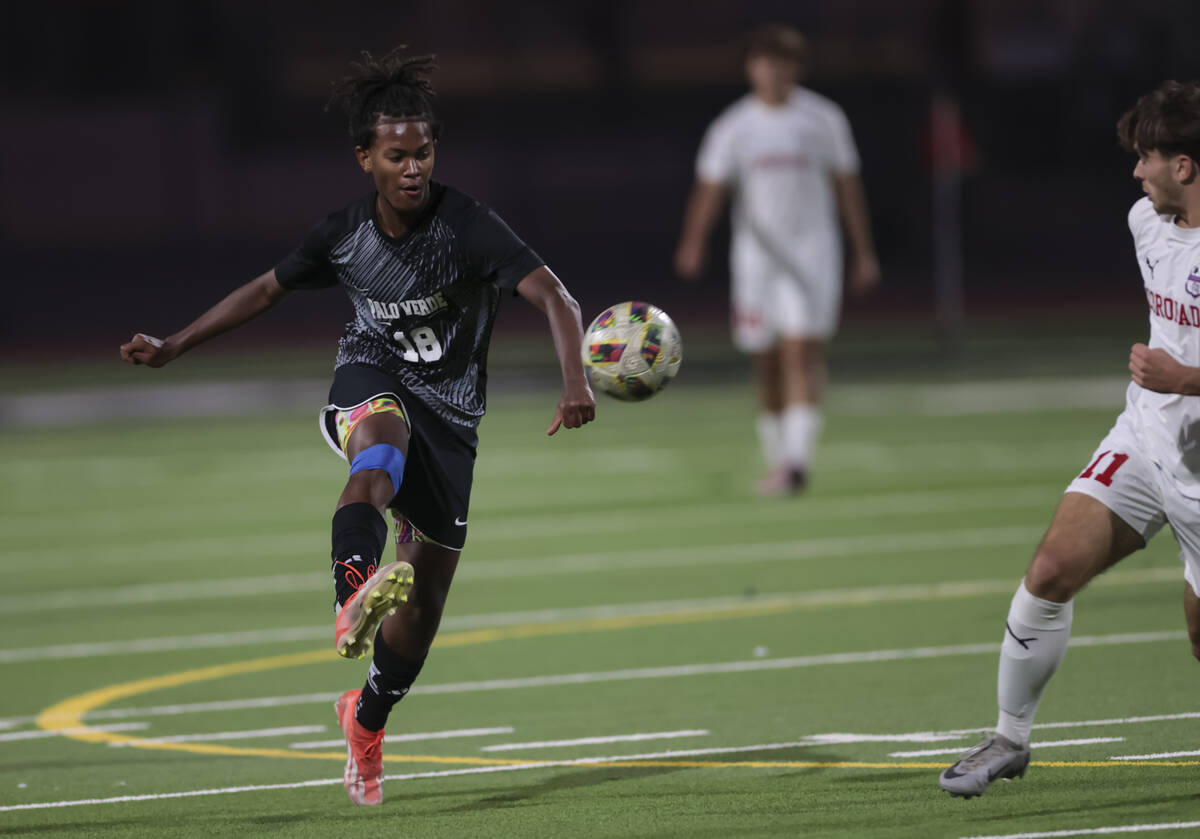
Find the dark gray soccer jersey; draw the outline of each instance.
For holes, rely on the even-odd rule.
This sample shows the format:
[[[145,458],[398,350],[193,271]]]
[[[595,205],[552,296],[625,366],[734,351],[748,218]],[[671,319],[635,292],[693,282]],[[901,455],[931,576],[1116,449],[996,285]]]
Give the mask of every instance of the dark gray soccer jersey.
[[[458,190],[433,182],[424,215],[401,238],[391,238],[375,222],[375,192],[326,217],[275,269],[278,282],[287,289],[314,289],[343,284],[356,311],[340,341],[336,364],[365,363],[384,369],[444,419],[464,426],[477,426],[485,410],[486,359],[490,335],[502,290],[514,290],[521,279],[545,263],[489,208]]]

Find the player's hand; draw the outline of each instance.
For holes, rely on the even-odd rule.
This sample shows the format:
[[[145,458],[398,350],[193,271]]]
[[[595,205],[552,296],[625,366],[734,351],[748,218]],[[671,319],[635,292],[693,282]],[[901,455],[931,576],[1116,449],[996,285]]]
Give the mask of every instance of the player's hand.
[[[694,281],[699,279],[703,269],[706,258],[705,248],[702,242],[698,243],[693,241],[683,240],[679,244],[674,257],[674,265],[676,272],[680,278],[686,281]]]
[[[548,435],[554,435],[560,427],[577,428],[595,419],[595,400],[590,388],[584,380],[583,382],[564,388],[563,394],[557,407],[553,421],[547,432]]]
[[[136,333],[130,342],[121,345],[120,352],[122,360],[135,365],[144,365],[155,368],[163,366],[178,355],[169,344],[161,339],[141,333]]]
[[[1164,350],[1160,348],[1151,349],[1146,344],[1138,343],[1132,346],[1130,356],[1129,367],[1134,382],[1144,388],[1161,393],[1192,393],[1193,389],[1189,384],[1191,369],[1180,363]]]
[[[850,267],[849,276],[849,282],[851,293],[856,296],[861,296],[875,289],[880,285],[881,271],[878,260],[872,255],[853,257]]]

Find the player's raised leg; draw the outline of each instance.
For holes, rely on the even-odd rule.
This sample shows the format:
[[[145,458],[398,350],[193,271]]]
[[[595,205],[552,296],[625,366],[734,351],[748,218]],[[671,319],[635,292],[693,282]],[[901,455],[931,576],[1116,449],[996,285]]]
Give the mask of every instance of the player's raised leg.
[[[1045,687],[1065,655],[1070,633],[1074,596],[1095,576],[1145,544],[1143,536],[1095,497],[1081,492],[1066,492],[1010,606],[1001,651],[997,683],[999,715],[995,733],[942,773],[939,785],[955,796],[971,797],[982,794],[993,780],[1023,776],[1030,759],[1030,731]]]
[[[360,659],[368,652],[380,623],[406,599],[413,575],[411,566],[401,561],[384,564],[382,560],[388,529],[383,513],[398,490],[402,480],[409,439],[409,429],[398,404],[393,399],[371,399],[358,408],[368,408],[360,418],[354,418],[351,410],[344,431],[344,449],[351,464],[349,476],[333,519],[332,555],[337,617],[335,624],[335,644],[340,656]]]

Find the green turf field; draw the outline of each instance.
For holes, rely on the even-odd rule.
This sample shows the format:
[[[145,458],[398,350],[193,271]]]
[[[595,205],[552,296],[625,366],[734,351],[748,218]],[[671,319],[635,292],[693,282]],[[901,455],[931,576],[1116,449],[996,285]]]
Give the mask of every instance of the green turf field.
[[[343,753],[331,704],[339,691],[361,685],[366,666],[333,656],[327,524],[345,469],[318,438],[313,415],[9,429],[0,438],[0,648],[0,835],[130,837],[222,836],[637,837],[740,836],[975,837],[1138,825],[1181,825],[1198,818],[1199,670],[1183,637],[1182,572],[1167,533],[1088,590],[1077,602],[1072,649],[1043,702],[1030,774],[971,801],[952,800],[937,787],[937,773],[994,722],[994,673],[1007,602],[1067,480],[1080,470],[1122,403],[1118,378],[914,387],[861,381],[834,391],[810,494],[799,500],[759,500],[751,490],[760,470],[748,387],[703,384],[685,373],[679,384],[642,406],[602,402],[595,426],[546,439],[555,393],[495,393],[483,428],[467,545],[438,643],[416,687],[391,718],[384,806],[355,809],[340,786]],[[1113,759],[1182,752],[1172,759]]]

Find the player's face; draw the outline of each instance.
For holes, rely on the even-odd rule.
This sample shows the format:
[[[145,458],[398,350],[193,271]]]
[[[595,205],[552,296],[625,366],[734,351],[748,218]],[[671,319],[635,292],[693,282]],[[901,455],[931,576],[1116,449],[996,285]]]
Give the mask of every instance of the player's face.
[[[369,149],[357,148],[356,154],[363,169],[372,175],[378,192],[395,211],[403,215],[415,212],[423,206],[429,196],[429,183],[433,171],[436,145],[428,121],[387,121],[381,120],[376,127],[376,136]]]
[[[764,53],[753,53],[746,59],[746,75],[751,88],[757,96],[770,103],[781,103],[786,100],[788,93],[796,83],[799,77],[799,65],[796,61],[780,56]]]
[[[1141,182],[1144,191],[1150,199],[1156,214],[1179,214],[1183,209],[1183,187],[1176,179],[1173,172],[1178,155],[1167,159],[1158,150],[1145,151],[1139,149],[1139,156],[1132,175]]]

